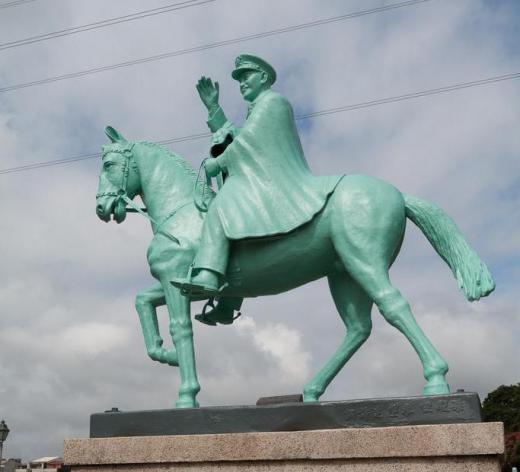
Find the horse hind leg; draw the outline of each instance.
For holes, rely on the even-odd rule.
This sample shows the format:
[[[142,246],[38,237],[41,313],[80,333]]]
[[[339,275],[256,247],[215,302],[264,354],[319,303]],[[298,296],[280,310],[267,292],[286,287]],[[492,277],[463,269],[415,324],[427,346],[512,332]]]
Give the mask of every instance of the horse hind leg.
[[[450,390],[445,378],[448,369],[448,365],[424,333],[413,316],[409,303],[390,282],[387,268],[375,268],[368,263],[347,256],[343,258],[351,276],[355,279],[375,303],[383,317],[393,326],[405,335],[417,353],[422,363],[424,376],[427,381],[423,391],[424,395],[449,394]]]
[[[334,247],[346,270],[377,306],[384,318],[404,335],[412,345],[420,358],[427,383],[424,389],[425,395],[450,393],[445,378],[448,368],[446,361],[440,355],[418,325],[407,301],[390,282],[388,270],[397,253],[403,237],[406,221],[405,203],[401,194],[394,188],[380,182],[365,179],[360,180],[355,198],[347,193],[339,193],[338,212],[332,220],[331,233]]]
[[[321,370],[304,388],[304,401],[308,402],[317,401],[324,392],[329,384],[352,356],[361,346],[369,336],[372,328],[371,313],[372,301],[356,282],[345,272],[328,277],[329,285],[333,299],[347,330],[344,340],[333,356]]]

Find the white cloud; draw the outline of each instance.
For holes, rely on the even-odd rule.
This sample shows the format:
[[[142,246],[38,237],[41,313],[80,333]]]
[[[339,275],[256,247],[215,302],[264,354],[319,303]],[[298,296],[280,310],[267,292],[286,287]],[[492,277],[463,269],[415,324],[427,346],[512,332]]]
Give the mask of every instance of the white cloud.
[[[269,354],[281,371],[280,381],[289,383],[296,382],[303,383],[309,376],[309,366],[310,354],[304,350],[301,341],[301,335],[297,330],[289,328],[281,323],[271,324],[261,327],[257,326],[256,322],[251,318],[246,318],[248,319],[237,321],[236,326],[240,333],[251,337],[256,348],[265,353]]]
[[[61,341],[60,346],[63,355],[67,355],[67,353],[72,353],[83,354],[91,356],[97,356],[108,351],[121,349],[128,341],[129,337],[127,329],[112,324],[94,323],[85,323],[85,324],[74,326],[67,328],[61,333],[58,332],[57,335]]]

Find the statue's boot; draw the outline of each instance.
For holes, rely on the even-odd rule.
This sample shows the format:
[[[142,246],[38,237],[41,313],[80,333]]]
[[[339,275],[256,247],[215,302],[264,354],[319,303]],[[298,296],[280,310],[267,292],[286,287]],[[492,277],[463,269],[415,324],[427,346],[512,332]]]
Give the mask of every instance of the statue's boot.
[[[219,274],[209,269],[200,269],[195,276],[191,277],[191,270],[187,278],[177,278],[170,281],[173,285],[181,289],[182,293],[187,296],[200,297],[200,296],[211,297],[218,295],[219,291],[225,287],[219,287]]]
[[[239,310],[242,303],[242,298],[221,298],[218,302],[216,308],[213,299],[210,299],[205,305],[201,314],[195,315],[195,319],[202,323],[212,326],[216,326],[217,324],[228,325],[232,324],[241,314]],[[211,311],[207,312],[205,311],[211,307]],[[235,310],[239,313],[236,315],[234,314]]]

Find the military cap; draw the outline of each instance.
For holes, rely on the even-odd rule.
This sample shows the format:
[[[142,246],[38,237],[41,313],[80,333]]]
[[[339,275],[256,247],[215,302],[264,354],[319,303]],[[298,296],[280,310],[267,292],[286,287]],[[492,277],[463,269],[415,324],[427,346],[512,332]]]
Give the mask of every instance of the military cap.
[[[240,80],[240,76],[244,71],[249,70],[254,70],[264,72],[266,73],[268,77],[269,85],[272,85],[276,80],[276,72],[270,64],[264,60],[256,56],[246,54],[242,54],[237,57],[235,61],[235,68],[232,73],[232,78],[236,80]]]

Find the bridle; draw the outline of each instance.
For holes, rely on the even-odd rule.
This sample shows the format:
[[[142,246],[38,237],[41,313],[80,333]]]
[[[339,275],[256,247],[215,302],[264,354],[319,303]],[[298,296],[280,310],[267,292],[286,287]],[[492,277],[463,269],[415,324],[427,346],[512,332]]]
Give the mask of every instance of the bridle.
[[[125,208],[125,212],[133,212],[138,213],[152,222],[155,228],[154,235],[160,232],[179,244],[179,240],[174,236],[168,232],[162,229],[162,225],[178,211],[185,206],[193,202],[192,198],[184,200],[171,211],[162,221],[158,222],[152,217],[148,213],[146,208],[141,208],[127,195],[127,187],[131,168],[137,173],[139,172],[132,153],[134,143],[129,143],[129,145],[123,149],[112,149],[103,151],[102,158],[111,153],[121,154],[125,158],[123,164],[114,163],[111,165],[118,165],[123,167],[121,178],[117,191],[102,192],[96,194],[96,199],[102,197],[115,197],[114,208],[122,200],[131,208]]]

